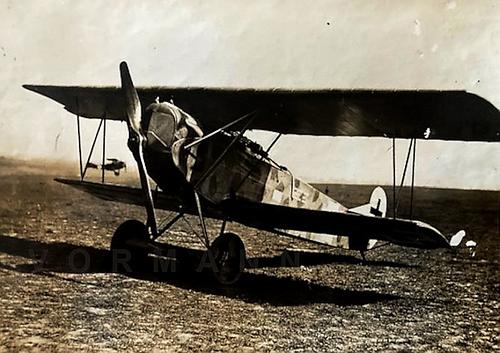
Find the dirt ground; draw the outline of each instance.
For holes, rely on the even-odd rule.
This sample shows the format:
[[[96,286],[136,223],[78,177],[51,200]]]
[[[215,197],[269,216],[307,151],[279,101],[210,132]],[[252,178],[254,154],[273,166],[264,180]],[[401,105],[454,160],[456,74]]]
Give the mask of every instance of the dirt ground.
[[[229,228],[242,236],[246,246],[250,267],[235,286],[220,286],[207,274],[176,271],[114,271],[110,261],[109,242],[114,229],[127,218],[144,219],[144,211],[138,207],[103,201],[53,181],[54,175],[71,173],[61,165],[18,161],[0,158],[0,351],[64,351],[73,350],[96,351],[258,351],[427,352],[485,352],[500,351],[500,249],[499,224],[500,196],[499,192],[416,189],[415,216],[448,234],[464,229],[478,244],[475,257],[470,257],[466,249],[427,251],[389,246],[368,253],[368,264],[361,263],[359,254],[321,247],[230,224]],[[372,187],[329,185],[329,192],[348,206],[366,203]],[[161,240],[184,247],[199,247],[188,226],[181,222]],[[211,234],[217,234],[217,222],[209,222]],[[404,202],[400,207],[403,217],[409,208]],[[118,181],[122,179],[109,175],[107,180]]]

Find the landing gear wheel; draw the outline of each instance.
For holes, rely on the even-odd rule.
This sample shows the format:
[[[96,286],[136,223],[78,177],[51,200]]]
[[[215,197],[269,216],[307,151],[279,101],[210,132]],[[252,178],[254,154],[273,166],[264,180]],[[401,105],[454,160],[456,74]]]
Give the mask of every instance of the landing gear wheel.
[[[143,223],[137,220],[127,220],[120,225],[116,230],[112,238],[110,249],[112,254],[113,270],[119,270],[123,269],[126,271],[135,270],[139,269],[147,257],[147,250],[140,244],[144,245],[149,239],[147,228]]]
[[[214,275],[219,282],[226,285],[235,283],[240,277],[244,269],[246,260],[246,253],[243,241],[242,241],[238,235],[230,232],[225,232],[214,240],[211,245],[209,251],[213,257],[215,267],[213,270]]]

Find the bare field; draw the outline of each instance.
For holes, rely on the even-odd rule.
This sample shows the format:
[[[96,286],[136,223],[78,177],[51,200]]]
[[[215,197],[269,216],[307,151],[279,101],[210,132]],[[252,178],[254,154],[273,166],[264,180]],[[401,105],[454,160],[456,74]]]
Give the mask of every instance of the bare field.
[[[230,224],[229,228],[242,236],[246,246],[250,266],[237,285],[227,287],[219,285],[207,274],[176,271],[143,271],[128,273],[113,271],[108,248],[113,230],[127,218],[144,219],[144,211],[138,207],[102,201],[51,180],[56,175],[74,173],[61,164],[23,162],[0,158],[0,351],[26,350],[55,351],[81,350],[88,351],[294,351],[479,352],[500,351],[500,241],[499,226],[500,196],[499,192],[447,190],[418,188],[416,192],[414,216],[435,226],[447,235],[464,228],[478,244],[476,257],[469,257],[466,248],[458,251],[426,251],[389,246],[367,253],[369,263],[361,264],[359,254],[321,247]],[[329,193],[349,206],[367,203],[372,187],[329,185]],[[187,225],[180,222],[162,241],[184,247],[200,248]],[[209,221],[211,235],[216,236],[218,223]],[[404,202],[400,204],[401,216],[408,214],[408,204]],[[106,176],[109,181],[124,181],[131,176],[123,177]],[[197,226],[196,219],[190,218],[192,225]]]

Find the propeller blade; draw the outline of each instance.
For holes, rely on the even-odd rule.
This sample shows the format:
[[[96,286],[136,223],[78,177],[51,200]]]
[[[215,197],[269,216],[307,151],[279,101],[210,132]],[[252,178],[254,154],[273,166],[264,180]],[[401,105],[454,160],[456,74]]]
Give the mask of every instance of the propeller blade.
[[[128,119],[129,133],[129,147],[137,163],[140,177],[141,185],[145,198],[145,206],[147,214],[147,225],[151,230],[152,236],[157,236],[158,232],[154,204],[143,153],[143,145],[145,138],[141,130],[141,105],[137,91],[135,88],[126,62],[120,62],[120,73],[122,89],[125,100],[125,111]],[[130,143],[134,141],[135,139],[135,143]]]
[[[134,85],[126,62],[120,62],[120,68],[121,84],[125,99],[125,108],[129,124],[132,129],[139,135],[141,135],[141,105],[137,91]]]

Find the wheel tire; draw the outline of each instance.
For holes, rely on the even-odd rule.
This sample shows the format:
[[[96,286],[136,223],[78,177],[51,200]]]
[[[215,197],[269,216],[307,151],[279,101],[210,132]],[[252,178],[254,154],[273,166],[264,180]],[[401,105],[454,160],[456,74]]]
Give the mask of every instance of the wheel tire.
[[[127,220],[118,227],[114,233],[111,242],[110,249],[112,254],[113,264],[113,269],[118,271],[118,263],[126,271],[141,269],[147,257],[147,252],[145,249],[133,244],[134,241],[138,243],[148,241],[149,237],[146,226],[141,222],[137,220]]]
[[[225,232],[214,240],[211,245],[209,251],[212,255],[215,266],[213,270],[214,275],[218,282],[225,285],[232,284],[238,281],[244,269],[246,260],[246,253],[243,241],[241,239],[238,235],[230,232]]]

